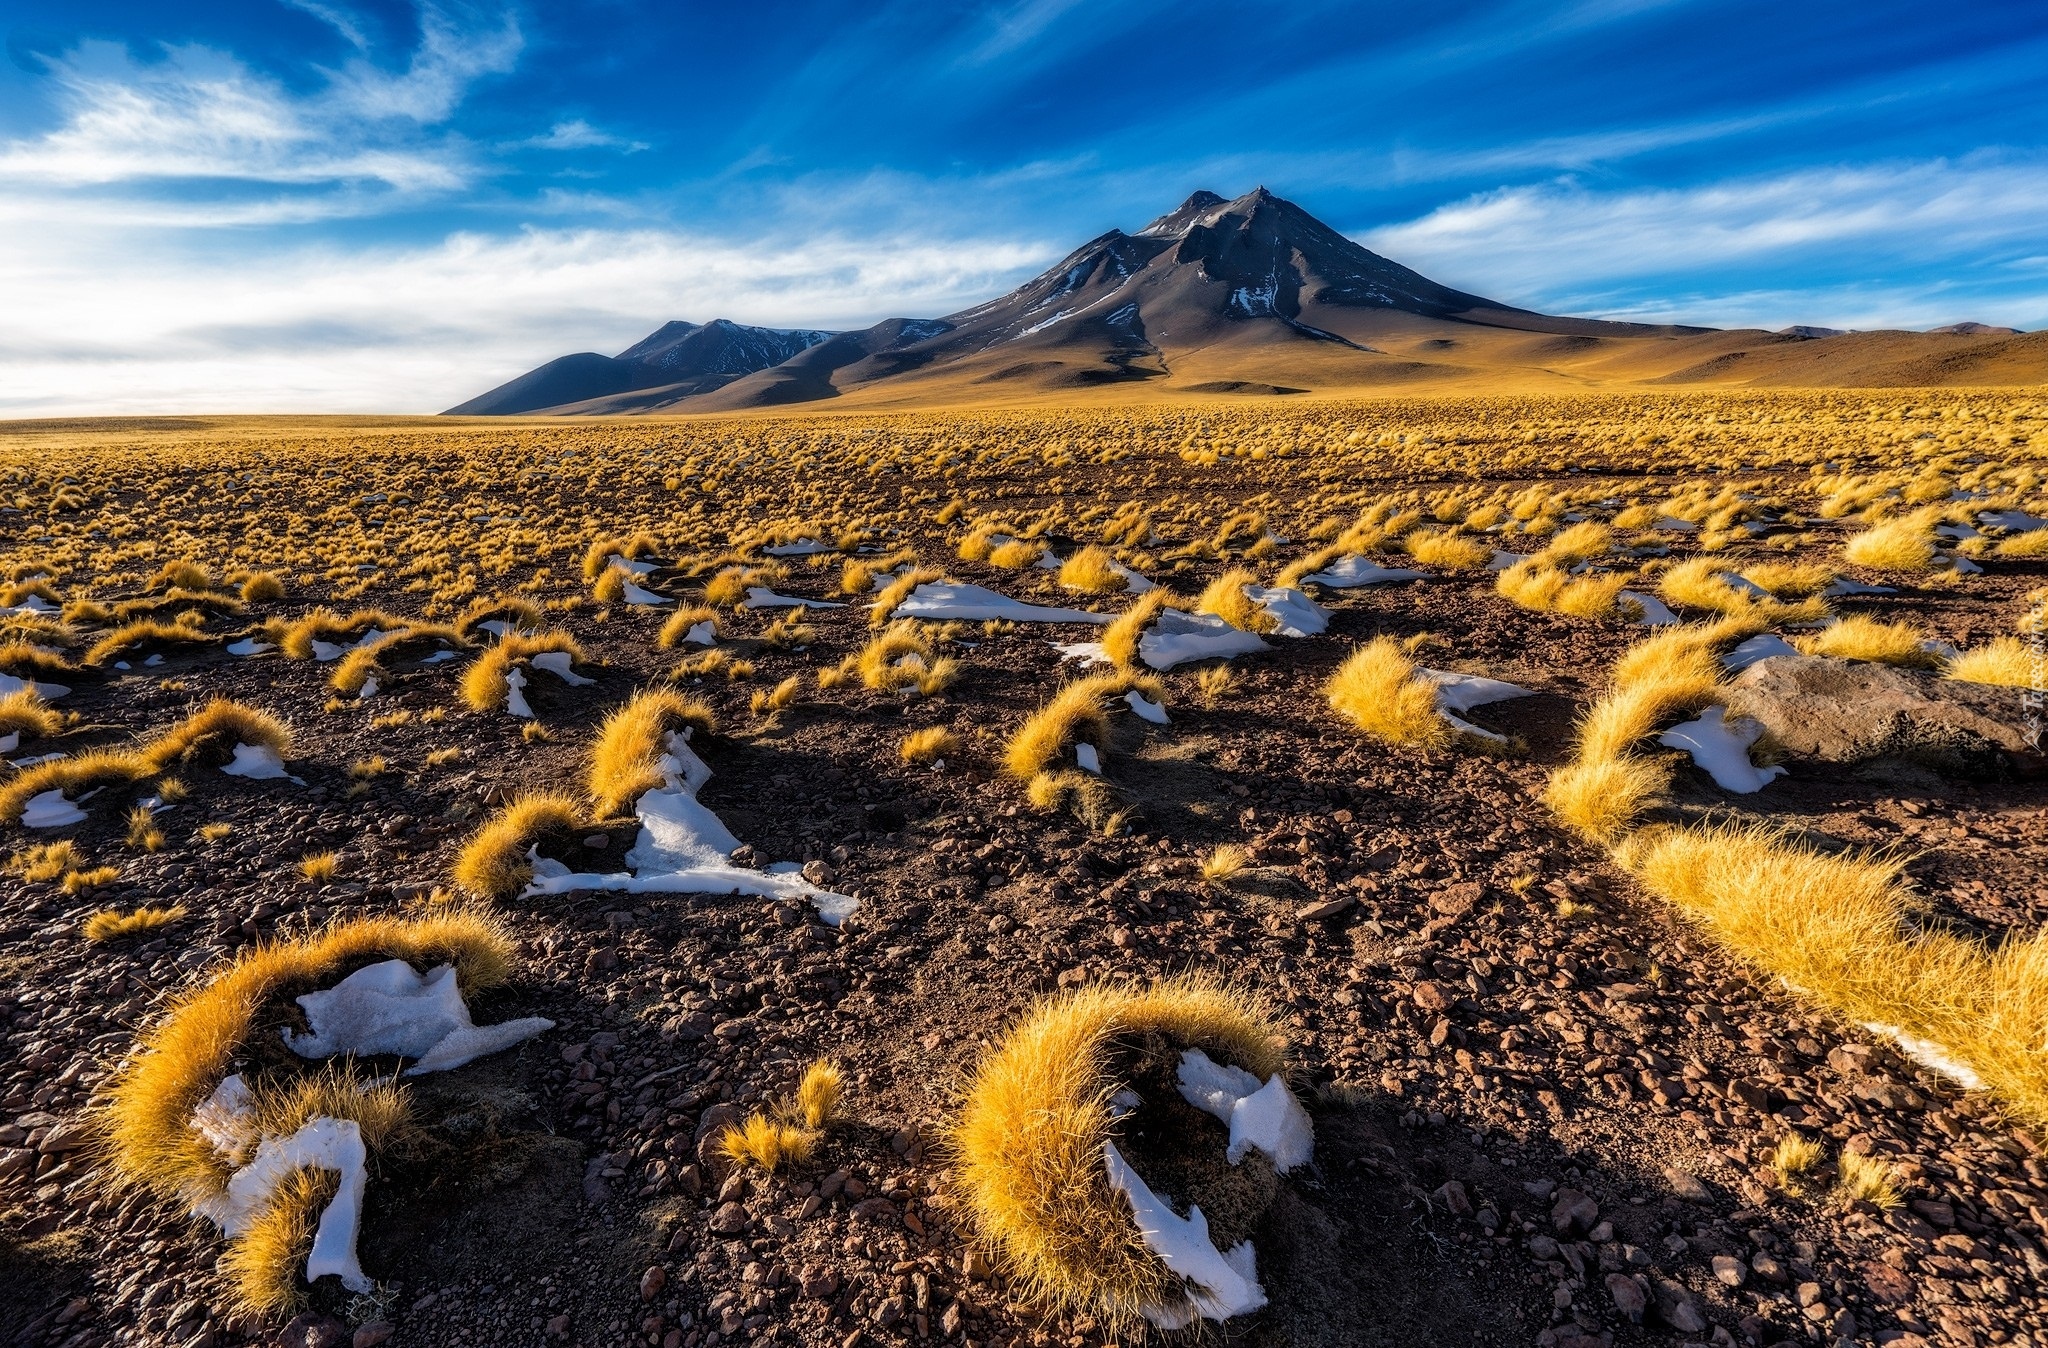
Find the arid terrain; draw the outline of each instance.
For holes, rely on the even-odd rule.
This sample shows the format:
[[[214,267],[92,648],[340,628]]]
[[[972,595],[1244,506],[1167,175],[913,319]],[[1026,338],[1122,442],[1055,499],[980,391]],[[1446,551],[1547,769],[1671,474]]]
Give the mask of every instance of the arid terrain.
[[[2048,829],[2048,771],[2030,715],[2048,563],[2048,398],[2036,390],[1676,391],[1161,403],[1141,407],[558,421],[180,419],[0,424],[0,738],[0,816],[0,1340],[37,1348],[100,1345],[1090,1345],[1135,1339],[1133,1315],[1033,1299],[1016,1248],[993,1236],[960,1121],[984,1065],[1041,998],[1196,973],[1221,982],[1285,1036],[1285,1083],[1314,1125],[1313,1159],[1281,1173],[1259,1152],[1238,1169],[1196,1158],[1225,1128],[1193,1107],[1132,1113],[1119,1143],[1163,1196],[1215,1191],[1214,1228],[1255,1247],[1264,1308],[1165,1337],[1251,1345],[2048,1344]],[[511,941],[503,981],[462,979],[479,1026],[544,1016],[552,1028],[405,1086],[404,1119],[370,1150],[358,1249],[369,1292],[303,1279],[311,1219],[267,1257],[265,1302],[231,1241],[122,1149],[139,1063],[170,1015],[255,953],[367,916],[428,920],[476,914]],[[635,842],[656,799],[711,812],[741,847],[692,893]],[[770,1168],[726,1154],[727,1129],[790,1095],[820,1058],[843,1069],[843,1093]],[[256,1082],[309,1070],[283,1051],[324,979],[269,984],[219,1057]],[[628,700],[664,688],[681,696],[633,749],[642,777],[614,775]],[[1156,660],[1182,627],[1214,654]],[[1686,724],[1721,774],[1667,742]]]

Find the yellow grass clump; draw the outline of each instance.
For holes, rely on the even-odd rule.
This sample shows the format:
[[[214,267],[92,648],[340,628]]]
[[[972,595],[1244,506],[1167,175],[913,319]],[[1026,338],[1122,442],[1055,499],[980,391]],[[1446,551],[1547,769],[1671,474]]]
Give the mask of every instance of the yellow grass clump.
[[[504,710],[511,688],[506,676],[514,666],[527,664],[533,656],[553,652],[566,652],[571,656],[572,666],[586,661],[587,657],[579,644],[566,632],[558,631],[530,634],[514,630],[485,650],[463,675],[461,686],[464,701],[474,711]]]
[[[869,623],[871,628],[879,630],[887,625],[896,606],[908,598],[919,585],[937,582],[943,579],[943,572],[930,568],[915,568],[900,575],[880,592],[870,613]]]
[[[657,646],[662,649],[672,649],[682,643],[692,629],[705,622],[712,623],[711,635],[715,638],[718,634],[718,615],[714,609],[701,607],[681,607],[665,621],[657,636]]]
[[[1365,733],[1392,745],[1431,749],[1449,744],[1452,730],[1436,708],[1436,686],[1418,676],[1414,664],[1392,638],[1380,637],[1355,650],[1338,668],[1323,688],[1330,706]]]
[[[905,737],[900,746],[900,758],[907,764],[925,764],[957,754],[962,746],[959,737],[947,728],[935,726],[917,730]]]
[[[1935,564],[1936,548],[1930,524],[1917,515],[1909,515],[1881,523],[1850,538],[1843,547],[1843,556],[1850,564],[1878,571],[1909,574],[1930,571]]]
[[[795,1124],[770,1117],[764,1112],[756,1111],[749,1114],[742,1124],[728,1126],[720,1138],[719,1149],[728,1160],[739,1165],[751,1165],[772,1173],[787,1166],[800,1165],[809,1160],[816,1143],[814,1134]]]
[[[791,1112],[805,1127],[814,1130],[822,1129],[838,1117],[844,1090],[843,1071],[837,1063],[827,1059],[819,1059],[810,1064],[800,1080]]]
[[[1496,592],[1521,607],[1537,611],[1554,611],[1585,618],[1604,618],[1616,612],[1618,595],[1627,585],[1627,577],[1618,574],[1571,576],[1537,558],[1532,558],[1503,569],[1495,579]]]
[[[1220,618],[1240,630],[1253,633],[1270,633],[1278,628],[1280,622],[1249,596],[1247,586],[1254,584],[1256,579],[1250,571],[1242,568],[1232,568],[1220,575],[1204,589],[1197,601],[1197,610]]]
[[[1844,1150],[1837,1158],[1837,1179],[1835,1194],[1844,1206],[1865,1202],[1884,1211],[1904,1205],[1904,1199],[1898,1188],[1898,1172],[1888,1161],[1861,1152]]]
[[[514,896],[532,880],[532,867],[526,856],[529,847],[546,836],[571,832],[580,826],[583,817],[578,802],[563,794],[543,793],[523,796],[508,803],[464,844],[454,868],[453,879],[460,888],[483,897],[502,899]]]
[[[1491,561],[1494,550],[1488,543],[1470,536],[1437,530],[1416,530],[1402,539],[1402,546],[1421,563],[1450,570],[1471,570],[1483,567]]]
[[[272,572],[255,572],[242,577],[239,593],[243,603],[252,603],[274,601],[284,599],[286,592],[284,581]]]
[[[214,635],[203,630],[199,621],[186,621],[199,615],[187,614],[178,621],[168,623],[152,619],[141,619],[124,624],[98,639],[84,654],[83,663],[89,667],[105,665],[136,649],[152,645],[203,644],[215,640]]]
[[[845,668],[858,674],[865,687],[887,692],[914,686],[925,696],[933,696],[950,686],[959,677],[959,662],[949,657],[940,657],[917,623],[903,620],[889,626],[846,663]]]
[[[1993,945],[1907,922],[1920,905],[1903,884],[1903,857],[1827,855],[1764,825],[1731,825],[1652,831],[1628,839],[1616,856],[1645,887],[1702,925],[1729,950],[1855,1024],[1890,1026],[1964,1064],[1993,1092],[2035,1125],[2048,1120],[2048,932]]]
[[[1024,722],[1007,743],[1005,763],[1011,776],[1028,782],[1056,764],[1079,743],[1093,744],[1099,757],[1106,760],[1109,725],[1105,703],[1111,698],[1138,687],[1156,702],[1164,695],[1155,681],[1117,672],[1080,679],[1064,684],[1047,703]]]
[[[284,755],[290,751],[291,737],[287,726],[266,712],[226,699],[219,699],[153,739],[129,749],[98,749],[24,769],[0,787],[0,820],[17,821],[30,798],[52,789],[71,791],[98,783],[133,782],[187,764],[213,765],[228,762],[237,743],[269,747]]]
[[[18,734],[25,738],[40,738],[54,734],[63,726],[63,715],[49,706],[34,688],[24,688],[0,698],[0,736]]]
[[[1142,1332],[1144,1311],[1178,1302],[1182,1284],[1144,1243],[1125,1200],[1108,1182],[1103,1149],[1116,1129],[1109,1102],[1121,1085],[1109,1073],[1117,1044],[1157,1034],[1179,1049],[1195,1048],[1265,1079],[1283,1069],[1283,1040],[1260,1006],[1215,982],[1188,977],[1163,981],[1144,991],[1095,987],[1039,1001],[974,1070],[958,1122],[946,1140],[965,1212],[977,1232],[995,1248],[1012,1279],[1012,1290],[1049,1309],[1093,1316],[1114,1337]]]
[[[1119,669],[1130,670],[1138,667],[1140,642],[1145,628],[1154,621],[1171,596],[1166,588],[1157,588],[1142,595],[1117,617],[1104,627],[1100,643],[1108,659]]]
[[[140,906],[125,914],[116,909],[103,910],[88,916],[81,932],[88,941],[98,943],[154,930],[178,920],[187,914],[187,909],[181,905],[165,907]]]
[[[1794,644],[1806,655],[1873,662],[1917,668],[1935,668],[1940,662],[1939,656],[1923,647],[1923,634],[1908,622],[1885,622],[1861,615],[1850,615],[1842,618],[1824,629],[1795,639]]]
[[[1244,870],[1251,860],[1247,849],[1235,844],[1224,844],[1218,846],[1206,855],[1201,864],[1201,874],[1206,881],[1213,882],[1224,881]]]
[[[587,771],[587,790],[599,818],[618,816],[645,792],[663,785],[659,762],[666,751],[665,734],[686,729],[705,736],[715,731],[715,715],[706,704],[668,688],[651,688],[640,691],[605,720],[593,744]]]
[[[1949,679],[1998,686],[2040,689],[2048,685],[2048,654],[2039,654],[2025,642],[2016,637],[1998,637],[1982,645],[1960,653],[1944,666],[1943,673]],[[4,724],[4,703],[0,703],[0,724]]]
[[[1062,564],[1058,573],[1059,584],[1067,588],[1090,593],[1106,593],[1124,590],[1130,585],[1128,579],[1114,568],[1112,554],[1102,546],[1090,545],[1073,552]]]
[[[1034,540],[1012,539],[994,547],[984,559],[989,566],[1005,569],[1021,569],[1035,564],[1045,553],[1045,544]]]

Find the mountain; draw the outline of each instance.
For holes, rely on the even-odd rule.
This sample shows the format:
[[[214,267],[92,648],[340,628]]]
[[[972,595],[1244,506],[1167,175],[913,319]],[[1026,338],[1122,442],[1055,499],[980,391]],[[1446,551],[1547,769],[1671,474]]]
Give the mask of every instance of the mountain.
[[[452,410],[456,414],[575,414],[727,412],[838,399],[875,407],[999,401],[1201,395],[1248,396],[1428,385],[1543,390],[1651,383],[1869,384],[2048,381],[2048,346],[2033,335],[1963,323],[1937,333],[1840,333],[1810,326],[1770,332],[1629,323],[1546,315],[1446,286],[1365,248],[1262,186],[1233,200],[1203,190],[1134,233],[1110,229],[1010,293],[944,319],[891,319],[861,331],[836,333],[671,323],[614,359],[587,353],[558,359]]]
[[[508,415],[532,412],[630,393],[642,393],[655,403],[713,391],[744,375],[779,364],[835,335],[826,331],[756,328],[719,319],[704,325],[672,321],[613,358],[588,351],[558,358],[447,411],[451,415]]]

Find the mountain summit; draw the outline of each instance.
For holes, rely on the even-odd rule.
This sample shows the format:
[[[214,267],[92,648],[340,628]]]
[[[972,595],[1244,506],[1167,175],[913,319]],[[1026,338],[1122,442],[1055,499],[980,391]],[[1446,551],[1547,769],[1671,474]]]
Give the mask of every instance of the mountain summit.
[[[1548,316],[1446,286],[1367,249],[1263,186],[1234,199],[1200,190],[1135,233],[1104,232],[1010,293],[943,319],[894,318],[854,333],[671,322],[614,358],[588,352],[559,358],[453,409],[454,414],[716,412],[851,397],[874,406],[1114,393],[1119,386],[1176,393],[1258,395],[1433,382],[1563,388],[1600,383],[1683,382],[1812,384],[2038,381],[2048,348],[2041,337],[1959,324],[1936,351],[1931,334],[1820,334],[1822,329],[1735,332]]]

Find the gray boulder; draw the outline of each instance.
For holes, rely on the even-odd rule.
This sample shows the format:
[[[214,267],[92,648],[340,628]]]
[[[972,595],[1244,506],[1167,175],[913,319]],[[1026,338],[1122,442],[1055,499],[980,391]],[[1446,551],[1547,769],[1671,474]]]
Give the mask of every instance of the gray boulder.
[[[1834,763],[1857,763],[1877,759],[1900,759],[1952,775],[1991,777],[2006,775],[2024,762],[2030,771],[2040,756],[2028,737],[2022,690],[1945,680],[1937,675],[1880,664],[1820,657],[1780,656],[1754,663],[1729,682],[1734,710],[1757,719],[1782,749],[1798,757]]]

